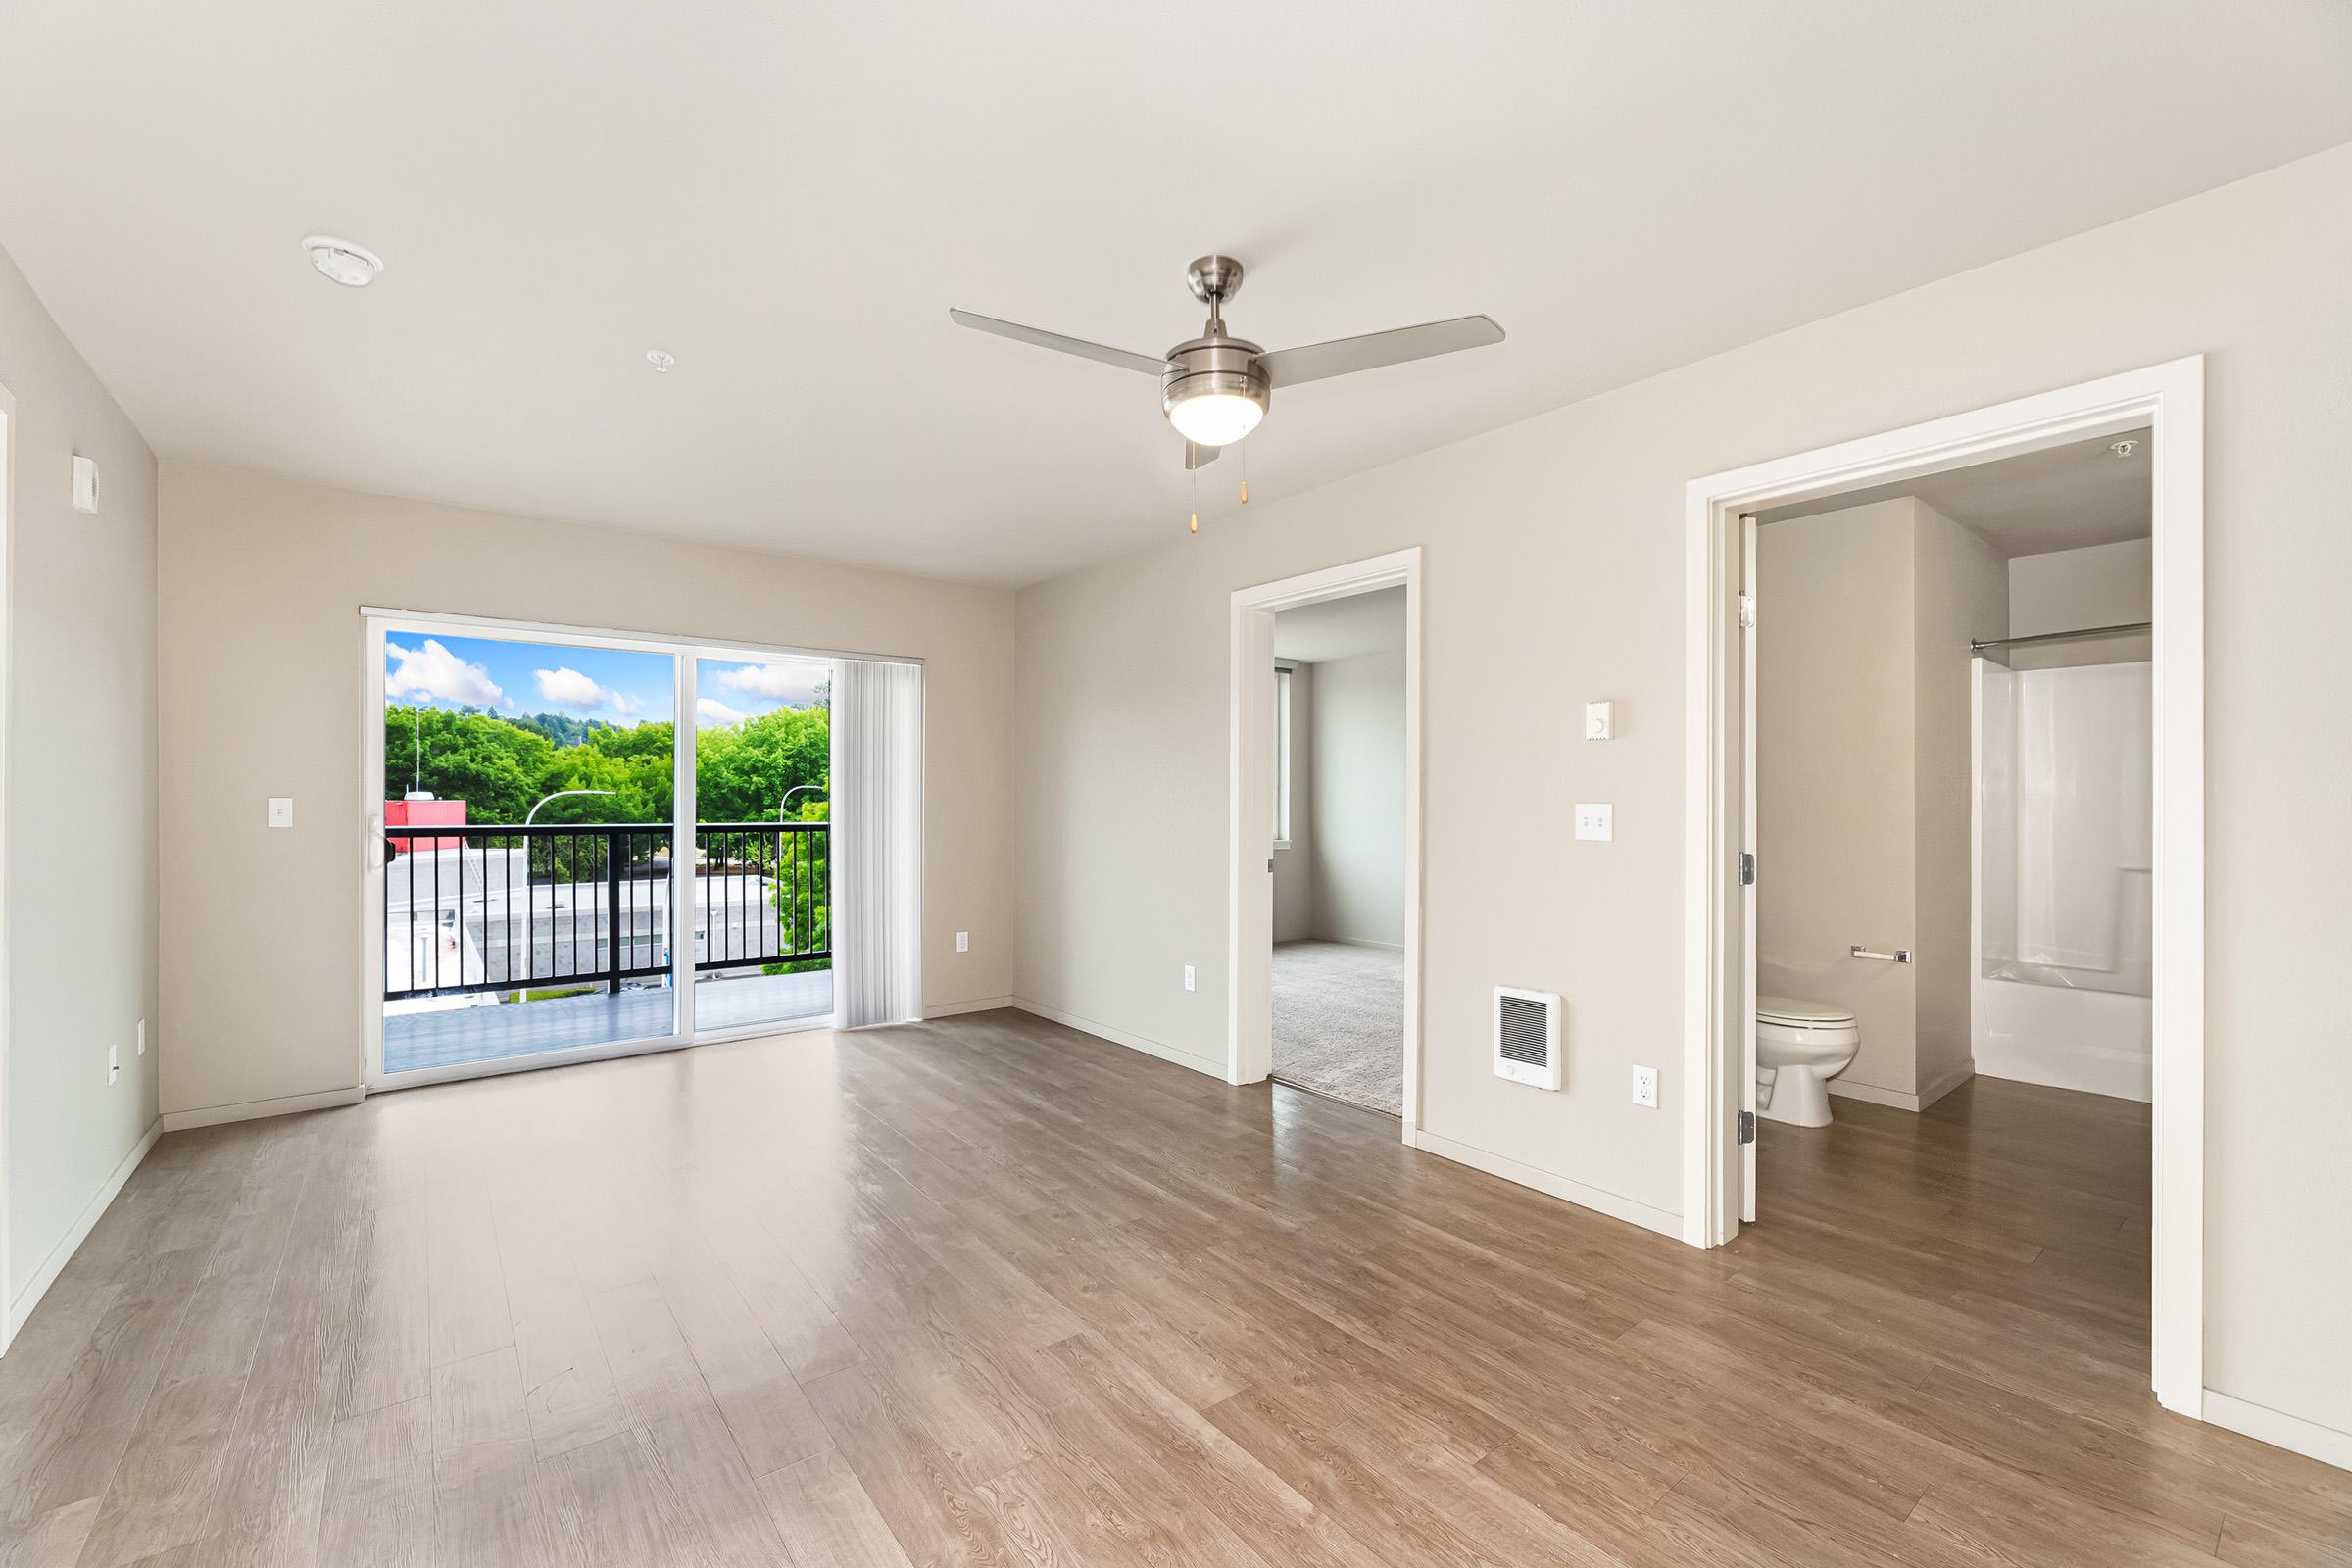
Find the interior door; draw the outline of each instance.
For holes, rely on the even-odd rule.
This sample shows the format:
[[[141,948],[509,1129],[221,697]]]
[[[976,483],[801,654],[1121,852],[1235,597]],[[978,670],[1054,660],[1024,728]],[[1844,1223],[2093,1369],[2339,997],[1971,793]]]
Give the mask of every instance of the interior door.
[[[1740,523],[1740,578],[1742,607],[1738,639],[1740,675],[1740,843],[1749,856],[1757,852],[1757,691],[1756,637],[1757,608],[1756,520],[1747,514]],[[1757,877],[1761,875],[1760,865],[1743,878],[1740,893],[1741,947],[1740,1007],[1740,1054],[1739,1102],[1753,1129],[1757,1102]],[[1742,1222],[1756,1221],[1757,1145],[1752,1136],[1741,1148],[1740,1211]]]

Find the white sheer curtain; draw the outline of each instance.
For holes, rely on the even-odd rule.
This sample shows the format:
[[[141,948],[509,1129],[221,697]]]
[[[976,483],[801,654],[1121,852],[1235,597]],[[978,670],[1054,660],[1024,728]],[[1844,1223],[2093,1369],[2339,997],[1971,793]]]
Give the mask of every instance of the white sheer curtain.
[[[923,760],[923,670],[916,664],[846,659],[838,663],[832,694],[832,866],[835,908],[832,945],[839,1026],[853,1028],[906,1021],[920,1016],[921,831]]]

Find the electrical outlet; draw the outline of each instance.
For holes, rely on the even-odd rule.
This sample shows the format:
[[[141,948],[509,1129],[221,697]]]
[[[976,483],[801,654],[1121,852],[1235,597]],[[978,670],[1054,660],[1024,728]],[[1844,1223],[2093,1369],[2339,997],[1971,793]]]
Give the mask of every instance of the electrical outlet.
[[[956,952],[960,953],[968,953],[970,949],[970,934],[966,931],[958,931],[956,936]]]
[[[1575,837],[1579,840],[1609,841],[1613,839],[1613,807],[1606,803],[1591,804],[1579,803],[1574,808]]]
[[[1632,1072],[1632,1099],[1634,1103],[1648,1108],[1658,1108],[1658,1071],[1655,1067],[1636,1065]]]
[[[144,1056],[147,1046],[147,1031],[146,1020],[142,1018],[138,1021],[136,1029],[136,1054]]]
[[[110,1045],[108,1052],[108,1061],[109,1079],[110,1085],[118,1079],[121,1069],[119,1054],[119,1047]]]
[[[1196,973],[1195,966],[1188,964],[1183,967],[1183,987],[1188,992],[1196,991]]]

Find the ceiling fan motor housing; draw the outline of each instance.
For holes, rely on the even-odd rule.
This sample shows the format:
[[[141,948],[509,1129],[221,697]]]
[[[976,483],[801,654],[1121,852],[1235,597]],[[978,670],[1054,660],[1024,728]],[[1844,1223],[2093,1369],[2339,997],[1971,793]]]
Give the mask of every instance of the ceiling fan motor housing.
[[[1259,344],[1229,336],[1219,335],[1197,338],[1179,344],[1166,353],[1169,368],[1162,375],[1163,416],[1170,414],[1179,404],[1200,396],[1224,395],[1248,398],[1257,404],[1262,412],[1270,403],[1271,383],[1255,362],[1264,351]]]

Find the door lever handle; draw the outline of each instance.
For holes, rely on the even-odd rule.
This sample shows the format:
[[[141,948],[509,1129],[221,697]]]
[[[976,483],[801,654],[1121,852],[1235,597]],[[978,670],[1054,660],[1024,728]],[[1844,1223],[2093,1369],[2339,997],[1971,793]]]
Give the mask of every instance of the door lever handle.
[[[1890,952],[1873,950],[1859,944],[1850,946],[1850,956],[1855,958],[1887,961],[1910,965],[1914,960],[1913,950],[1900,948]]]

